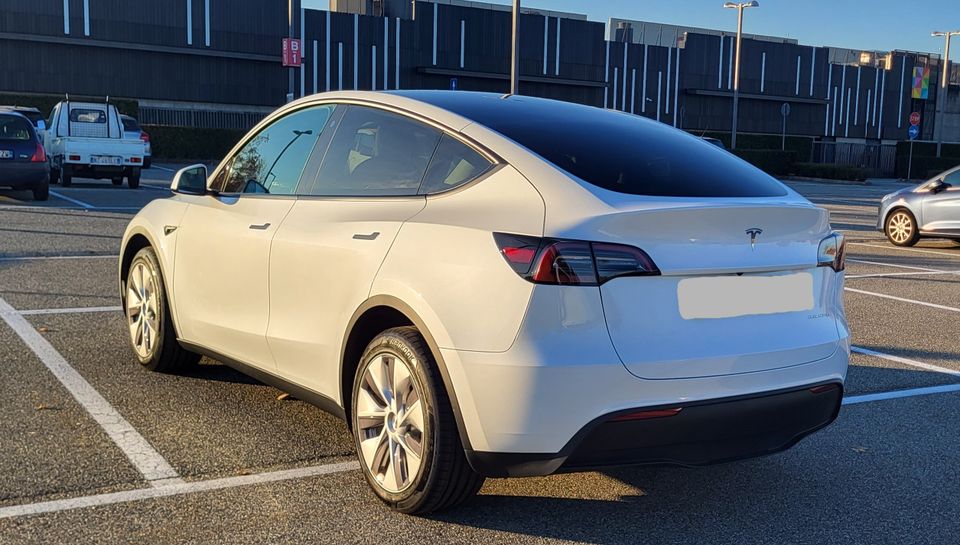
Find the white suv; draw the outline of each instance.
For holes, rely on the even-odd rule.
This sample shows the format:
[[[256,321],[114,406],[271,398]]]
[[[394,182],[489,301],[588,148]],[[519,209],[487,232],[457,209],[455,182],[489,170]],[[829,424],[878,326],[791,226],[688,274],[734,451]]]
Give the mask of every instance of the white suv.
[[[390,93],[342,92],[311,96],[283,107],[254,128],[209,177],[201,164],[179,172],[173,184],[174,197],[153,201],[132,220],[124,235],[119,277],[133,349],[144,367],[162,372],[180,369],[207,355],[345,418],[352,430],[365,476],[376,495],[399,512],[423,513],[457,504],[475,494],[486,476],[529,476],[633,463],[704,464],[778,452],[833,421],[839,410],[849,354],[849,334],[842,303],[843,238],[830,230],[827,213],[740,159],[693,136],[641,117],[546,99],[463,92],[411,91]]]

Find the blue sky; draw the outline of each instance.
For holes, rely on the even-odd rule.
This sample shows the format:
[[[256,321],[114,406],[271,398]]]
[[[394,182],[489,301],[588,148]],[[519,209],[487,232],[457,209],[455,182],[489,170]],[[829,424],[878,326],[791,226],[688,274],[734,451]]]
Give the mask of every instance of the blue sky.
[[[747,11],[745,17],[745,32],[791,37],[809,45],[823,45],[871,50],[887,50],[900,49],[942,53],[943,41],[930,37],[931,30],[960,30],[960,4],[955,0],[759,0],[761,7]],[[735,10],[722,9],[723,0],[520,0],[526,6],[588,14],[589,19],[604,22],[613,17],[731,30],[736,28]],[[302,0],[305,7],[311,4],[324,9],[329,0]],[[954,40],[951,58],[960,59],[960,40]],[[486,0],[508,5],[511,0]]]

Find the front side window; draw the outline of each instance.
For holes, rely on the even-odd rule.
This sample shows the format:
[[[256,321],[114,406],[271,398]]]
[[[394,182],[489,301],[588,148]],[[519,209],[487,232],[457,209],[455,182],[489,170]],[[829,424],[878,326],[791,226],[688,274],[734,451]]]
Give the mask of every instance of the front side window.
[[[330,116],[334,109],[334,105],[323,105],[297,111],[278,119],[255,135],[221,170],[212,184],[213,188],[223,193],[242,193],[288,195],[295,193],[306,163]]]
[[[359,106],[349,106],[341,121],[326,153],[311,194],[321,196],[383,196],[416,195],[441,136],[441,131],[400,115],[377,109]]]
[[[960,169],[958,169],[948,173],[943,177],[943,181],[948,184],[954,188],[960,187]]]
[[[430,194],[449,190],[472,180],[491,167],[492,163],[472,148],[445,134],[441,140],[431,161],[420,189],[420,194]]]

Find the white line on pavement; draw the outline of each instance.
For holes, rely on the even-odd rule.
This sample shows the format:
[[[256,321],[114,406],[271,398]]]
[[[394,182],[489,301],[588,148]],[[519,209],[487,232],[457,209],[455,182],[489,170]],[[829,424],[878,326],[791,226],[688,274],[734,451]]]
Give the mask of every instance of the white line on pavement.
[[[929,268],[887,263],[855,259],[847,259],[846,262],[851,262],[896,268],[900,268],[920,271],[935,272],[945,272],[940,269],[935,269]]]
[[[61,255],[59,256],[0,256],[0,261],[20,261],[43,260],[61,260],[84,259],[118,259],[119,255]]]
[[[851,351],[865,355],[877,357],[902,364],[935,372],[960,377],[960,370],[956,370],[938,366],[899,356],[884,353],[860,347],[852,346]]]
[[[867,243],[851,242],[848,244],[855,245],[866,246],[875,248],[896,250],[921,253],[925,253],[945,256],[950,257],[960,257],[960,252],[955,252],[953,253],[913,248],[907,248],[890,245],[884,245]]]
[[[82,207],[86,209],[92,209],[97,208],[93,205],[77,199],[72,198],[55,191],[49,191],[50,195],[52,195],[63,200],[73,203]]]
[[[165,171],[170,172],[177,172],[177,170],[172,169],[165,167],[157,165],[151,165],[150,169],[156,169]]]
[[[845,287],[845,291],[898,301],[935,308],[942,310],[957,312],[960,312],[960,308],[953,307],[898,297],[885,294]]]
[[[174,484],[159,487],[138,489],[127,491],[5,507],[0,508],[0,519],[21,516],[55,512],[134,501],[237,487],[353,471],[359,469],[359,462],[352,461],[299,468],[256,474]]]
[[[880,273],[871,274],[853,275],[846,275],[844,279],[848,280],[852,279],[869,278],[891,277],[904,276],[940,275],[960,274],[960,271],[916,271],[912,272]]]
[[[123,309],[119,306],[101,306],[99,307],[82,307],[60,308],[32,309],[15,311],[21,315],[40,315],[63,314],[89,313],[106,312],[116,312]]]
[[[164,458],[115,410],[63,357],[29,322],[4,300],[0,297],[0,317],[21,339],[99,425],[140,472],[147,481],[157,481],[163,479],[175,479],[180,477]]]
[[[896,399],[943,393],[956,392],[960,392],[960,384],[950,384],[946,385],[909,389],[845,397],[842,402],[843,405],[849,405],[883,400]]]

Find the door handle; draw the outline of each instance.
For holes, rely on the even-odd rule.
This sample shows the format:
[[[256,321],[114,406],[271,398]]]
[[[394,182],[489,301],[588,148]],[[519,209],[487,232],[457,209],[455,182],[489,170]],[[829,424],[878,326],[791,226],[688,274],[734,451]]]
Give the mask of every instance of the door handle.
[[[267,223],[259,224],[253,224],[249,225],[249,228],[255,230],[266,230],[271,225],[268,221]]]
[[[375,240],[379,236],[380,232],[373,232],[369,234],[364,234],[358,233],[353,235],[353,239],[360,240]]]

